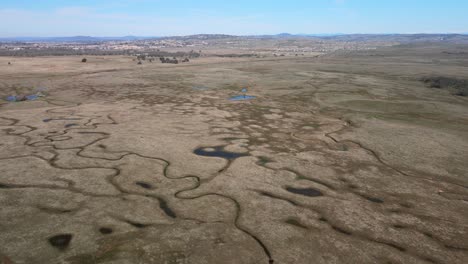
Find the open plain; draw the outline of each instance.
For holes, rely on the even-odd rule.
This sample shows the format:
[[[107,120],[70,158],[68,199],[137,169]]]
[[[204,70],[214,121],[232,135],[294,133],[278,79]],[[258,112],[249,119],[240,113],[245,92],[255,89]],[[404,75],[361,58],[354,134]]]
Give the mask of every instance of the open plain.
[[[468,50],[467,46],[418,44],[379,48],[367,51],[337,52],[319,55],[251,58],[226,58],[203,56],[179,65],[144,62],[139,66],[131,56],[88,56],[85,64],[76,56],[24,58],[0,57],[0,263],[162,263],[166,264],[251,263],[468,263],[468,90]],[[4,100],[7,96],[33,93],[41,88],[42,97],[32,101],[10,102]],[[246,86],[251,100],[231,101]]]

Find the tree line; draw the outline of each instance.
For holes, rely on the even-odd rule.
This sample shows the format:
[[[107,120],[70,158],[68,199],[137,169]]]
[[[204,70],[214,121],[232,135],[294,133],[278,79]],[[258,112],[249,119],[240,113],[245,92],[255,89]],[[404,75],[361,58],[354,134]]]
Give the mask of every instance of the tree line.
[[[200,57],[200,53],[192,51],[188,52],[181,52],[151,51],[145,52],[133,50],[105,50],[95,49],[77,50],[62,48],[47,48],[43,49],[34,49],[12,50],[0,49],[0,56],[25,57],[48,56],[105,56],[118,55],[139,56],[159,58],[160,57],[180,57],[195,58]]]

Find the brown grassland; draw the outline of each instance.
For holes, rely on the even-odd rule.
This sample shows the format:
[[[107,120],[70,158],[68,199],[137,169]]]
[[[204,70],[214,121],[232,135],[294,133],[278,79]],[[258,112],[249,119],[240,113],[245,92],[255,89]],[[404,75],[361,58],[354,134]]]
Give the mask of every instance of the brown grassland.
[[[462,86],[468,75],[468,47],[448,45],[408,45],[356,52],[337,52],[318,56],[249,58],[223,58],[206,56],[178,65],[145,62],[141,65],[126,56],[88,57],[86,63],[81,62],[82,57],[0,58],[0,263],[240,263],[468,263],[468,100]],[[34,93],[33,87],[46,87],[45,96],[33,101],[7,102],[5,96]],[[249,87],[248,94],[257,98],[244,101],[229,101],[230,96],[238,95],[242,87]],[[454,81],[446,85],[429,85],[423,78],[443,78]]]

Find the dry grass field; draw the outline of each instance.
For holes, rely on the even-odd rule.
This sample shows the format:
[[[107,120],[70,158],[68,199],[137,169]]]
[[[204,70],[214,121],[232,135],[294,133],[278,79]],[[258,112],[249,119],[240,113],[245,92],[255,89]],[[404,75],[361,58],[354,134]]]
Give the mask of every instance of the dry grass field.
[[[468,264],[468,97],[463,95],[463,80],[468,79],[468,48],[462,46],[408,45],[360,52],[340,52],[317,56],[265,58],[227,58],[203,57],[178,65],[144,62],[140,66],[129,56],[88,57],[84,64],[81,57],[0,58],[0,263],[162,263],[166,264],[251,263],[435,263]],[[3,100],[10,95],[27,95],[35,92],[39,86],[45,96],[32,101],[10,102]],[[253,100],[230,101],[245,86]],[[432,78],[433,86],[423,79]]]

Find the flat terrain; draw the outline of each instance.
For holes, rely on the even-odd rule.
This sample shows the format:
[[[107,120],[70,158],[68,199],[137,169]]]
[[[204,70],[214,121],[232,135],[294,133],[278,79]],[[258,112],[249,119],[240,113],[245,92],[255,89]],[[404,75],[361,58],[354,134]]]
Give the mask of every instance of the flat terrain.
[[[140,66],[129,56],[87,57],[87,63],[80,62],[82,57],[0,58],[0,263],[163,263],[167,264],[250,263],[468,263],[468,97],[463,96],[463,80],[468,79],[468,48],[464,46],[430,46],[407,45],[359,52],[339,52],[317,56],[265,58],[222,58],[202,57],[180,65],[143,62]],[[45,96],[33,101],[9,102],[3,99],[10,95],[28,95],[39,91]],[[239,95],[242,87],[249,87],[247,94],[256,98],[244,101],[229,101],[230,96]]]

